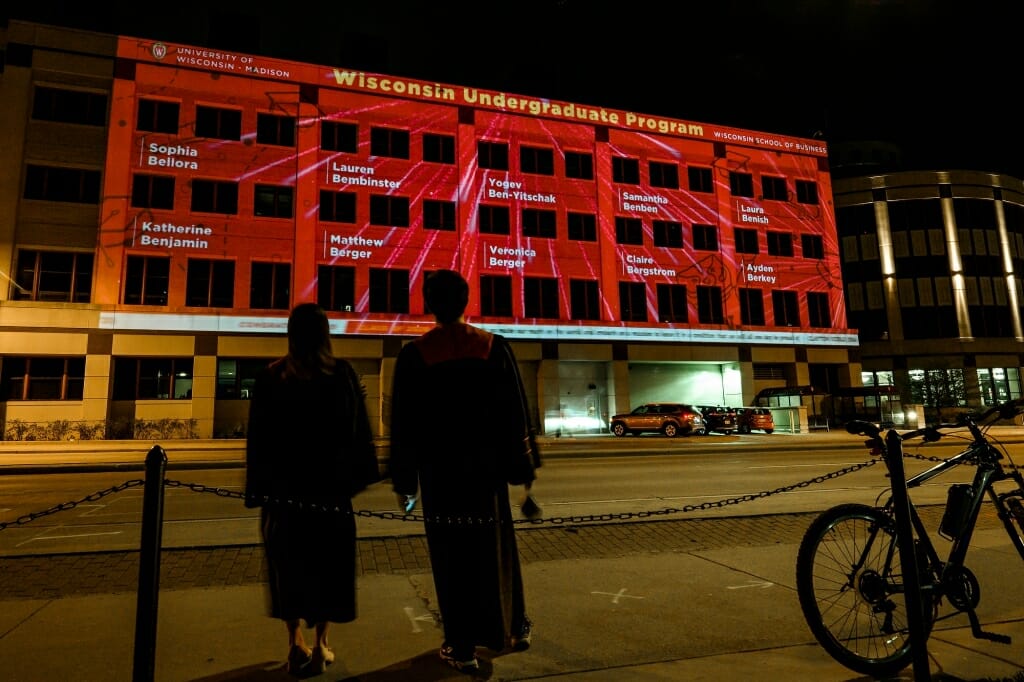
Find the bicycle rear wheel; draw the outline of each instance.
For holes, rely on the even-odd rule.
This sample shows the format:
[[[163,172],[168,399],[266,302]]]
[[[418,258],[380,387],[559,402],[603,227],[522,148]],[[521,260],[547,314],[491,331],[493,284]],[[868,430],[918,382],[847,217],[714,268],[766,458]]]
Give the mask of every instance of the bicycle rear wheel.
[[[893,675],[911,663],[911,647],[903,588],[903,577],[894,528],[889,517],[879,509],[861,504],[843,504],[825,511],[812,522],[801,543],[797,559],[797,590],[804,617],[817,641],[837,662],[854,671],[877,677]],[[926,628],[929,633],[933,618],[929,615]]]

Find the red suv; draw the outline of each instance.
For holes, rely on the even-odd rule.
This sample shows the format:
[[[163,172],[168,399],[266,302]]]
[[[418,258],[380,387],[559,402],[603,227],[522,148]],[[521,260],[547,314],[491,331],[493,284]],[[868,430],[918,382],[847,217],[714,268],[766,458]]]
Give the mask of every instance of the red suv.
[[[648,403],[635,408],[632,412],[614,415],[611,420],[610,431],[616,436],[620,437],[630,434],[638,434],[642,432],[659,432],[669,437],[703,432],[704,420],[699,411],[692,405],[673,403]]]
[[[774,433],[774,426],[773,415],[769,409],[764,407],[739,407],[735,409],[737,417],[737,425],[739,433],[749,433],[753,430],[761,430],[768,434]]]

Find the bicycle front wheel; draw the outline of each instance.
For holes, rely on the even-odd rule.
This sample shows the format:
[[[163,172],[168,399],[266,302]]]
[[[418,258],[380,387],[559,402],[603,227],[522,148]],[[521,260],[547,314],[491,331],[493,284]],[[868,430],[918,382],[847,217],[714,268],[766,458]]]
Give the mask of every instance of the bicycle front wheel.
[[[877,677],[891,676],[911,664],[911,649],[900,559],[894,530],[890,517],[877,508],[860,504],[843,504],[825,511],[812,522],[801,543],[797,559],[797,591],[804,616],[816,640],[839,663],[856,672]],[[929,630],[932,618],[927,618]]]

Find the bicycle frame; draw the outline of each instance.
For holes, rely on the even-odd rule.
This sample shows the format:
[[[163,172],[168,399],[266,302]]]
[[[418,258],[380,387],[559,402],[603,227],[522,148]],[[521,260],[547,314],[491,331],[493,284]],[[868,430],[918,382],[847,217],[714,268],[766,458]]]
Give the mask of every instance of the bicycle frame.
[[[1013,523],[1013,515],[1005,502],[1005,498],[996,492],[993,486],[1000,481],[1013,480],[1020,488],[1024,488],[1024,478],[1018,470],[1007,472],[1000,463],[1001,453],[991,445],[976,425],[970,424],[969,428],[974,438],[973,442],[957,455],[907,479],[906,484],[908,491],[918,487],[952,469],[969,462],[975,462],[976,469],[971,486],[973,493],[972,500],[963,529],[953,540],[945,565],[962,566],[966,557],[983,501],[986,497],[992,502],[1005,529],[1019,555],[1024,561],[1024,542]],[[943,565],[941,560],[912,500],[908,500],[911,513],[911,520],[917,537],[927,550],[932,565]],[[891,504],[891,500],[884,505],[888,508]]]

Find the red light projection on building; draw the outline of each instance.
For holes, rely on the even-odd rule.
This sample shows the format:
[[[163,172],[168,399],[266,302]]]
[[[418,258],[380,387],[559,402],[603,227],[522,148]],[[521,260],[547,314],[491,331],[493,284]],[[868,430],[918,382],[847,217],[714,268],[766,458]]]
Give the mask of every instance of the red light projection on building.
[[[472,284],[471,321],[517,338],[582,339],[856,345],[856,335],[846,327],[826,148],[820,142],[576,104],[121,37],[105,175],[96,300],[110,307],[103,324],[112,328],[282,332],[290,304],[317,300],[330,310],[335,333],[415,335],[432,325],[419,292],[425,274],[440,267],[460,270]]]

